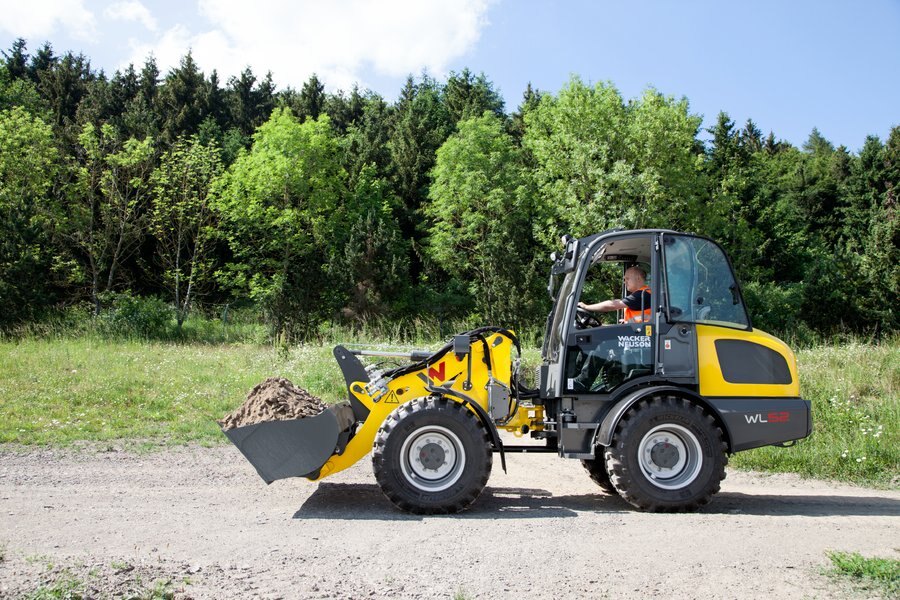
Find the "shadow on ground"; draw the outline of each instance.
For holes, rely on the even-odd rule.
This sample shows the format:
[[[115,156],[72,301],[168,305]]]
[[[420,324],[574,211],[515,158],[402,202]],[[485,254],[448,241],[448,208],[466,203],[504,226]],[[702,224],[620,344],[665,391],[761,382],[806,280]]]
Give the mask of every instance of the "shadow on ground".
[[[582,511],[605,512],[623,512],[629,509],[619,497],[596,494],[555,496],[547,490],[527,488],[488,487],[467,511],[449,517],[460,519],[550,518],[575,517]],[[352,484],[320,483],[318,489],[308,498],[293,516],[298,519],[312,519],[421,520],[423,516],[404,513],[394,507],[376,484]]]
[[[900,516],[900,501],[890,498],[870,496],[808,495],[793,495],[747,494],[735,492],[724,492],[715,496],[711,504],[701,511],[708,514],[741,514],[767,516],[806,516],[815,517],[838,516]]]
[[[749,494],[734,492],[723,492],[714,497],[712,503],[698,511],[703,514],[824,517],[829,516],[900,516],[900,501],[886,497],[821,495],[793,495]],[[617,496],[604,494],[599,491],[595,494],[555,495],[548,490],[531,488],[488,487],[467,511],[449,517],[460,519],[496,519],[577,517],[579,513],[628,513],[634,510]],[[392,506],[376,484],[354,484],[320,483],[316,491],[310,495],[292,517],[299,519],[421,520],[423,516],[404,513]]]

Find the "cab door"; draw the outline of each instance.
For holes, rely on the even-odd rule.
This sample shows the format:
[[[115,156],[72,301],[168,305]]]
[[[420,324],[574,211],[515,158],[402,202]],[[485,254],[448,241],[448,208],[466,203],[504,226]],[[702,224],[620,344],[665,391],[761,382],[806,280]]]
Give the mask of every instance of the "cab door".
[[[658,305],[653,292],[658,286],[655,236],[644,236],[623,241],[633,251],[628,254],[616,253],[614,244],[610,244],[599,257],[587,262],[575,302],[581,301],[590,304],[609,299],[622,299],[628,294],[622,278],[627,267],[637,265],[647,272],[647,282],[650,287],[650,317],[643,322],[622,323],[622,311],[600,314],[601,321],[590,322],[575,310],[565,344],[563,395],[609,394],[627,382],[653,374],[655,369],[655,317]]]

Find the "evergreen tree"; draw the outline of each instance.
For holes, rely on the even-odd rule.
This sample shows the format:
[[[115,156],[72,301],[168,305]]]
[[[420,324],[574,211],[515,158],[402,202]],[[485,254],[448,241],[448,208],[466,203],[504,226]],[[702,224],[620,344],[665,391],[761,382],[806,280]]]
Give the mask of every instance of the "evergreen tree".
[[[427,196],[428,182],[428,173],[434,164],[436,150],[446,139],[452,130],[452,122],[441,97],[441,88],[435,80],[426,75],[416,84],[410,75],[393,110],[394,122],[388,144],[392,161],[392,181],[394,189],[403,204],[398,216],[404,236],[413,241],[415,248],[423,235],[418,229],[420,205]],[[413,276],[417,275],[419,264],[412,262]]]
[[[4,57],[6,69],[9,75],[13,79],[19,79],[27,77],[29,73],[28,65],[30,57],[27,52],[27,42],[22,38],[17,38],[13,43],[9,51],[2,51]]]
[[[35,83],[39,83],[48,71],[52,70],[58,62],[58,58],[54,54],[51,43],[46,41],[31,58],[28,68],[27,74]]]
[[[257,85],[255,76],[249,66],[241,74],[239,78],[232,77],[229,81],[226,96],[231,118],[231,125],[237,128],[240,133],[248,139],[258,127],[268,119],[275,103],[274,86],[270,73]]]
[[[54,126],[59,130],[75,123],[78,106],[87,93],[89,84],[95,77],[91,70],[89,61],[82,55],[77,56],[68,51],[61,59],[48,69],[36,72],[38,77],[38,89],[51,112]]]
[[[361,115],[349,126],[343,141],[345,149],[344,156],[344,165],[350,177],[352,186],[365,167],[374,168],[374,177],[389,180],[391,171],[391,155],[389,144],[391,132],[392,108],[378,95],[370,92],[364,97]]]
[[[326,100],[324,90],[324,84],[320,81],[314,72],[308,80],[304,83],[298,96],[296,106],[292,107],[296,112],[297,117],[302,121],[308,118],[317,119],[324,109]]]
[[[343,135],[350,127],[358,122],[362,118],[366,102],[365,98],[359,91],[358,87],[354,85],[349,96],[345,96],[343,92],[339,91],[333,94],[327,94],[324,103],[324,112],[328,114],[336,131]]]
[[[346,208],[348,228],[335,230],[340,237],[334,240],[329,272],[331,279],[343,293],[341,315],[344,320],[358,322],[374,317],[395,317],[404,311],[408,302],[409,280],[408,244],[403,238],[390,208],[397,202],[391,196],[390,188],[386,181],[378,177],[373,166],[367,165],[357,174],[348,193]]]
[[[509,131],[516,143],[520,145],[526,131],[525,115],[539,105],[541,96],[541,92],[534,90],[530,81],[523,93],[523,99],[517,110],[511,116],[509,122]]]
[[[476,77],[466,68],[460,73],[451,72],[447,82],[443,90],[444,100],[450,120],[454,124],[471,117],[481,116],[485,112],[490,112],[498,117],[505,118],[503,100],[499,93],[493,89],[493,85],[482,72]]]
[[[208,113],[206,81],[204,75],[200,70],[189,51],[181,60],[179,66],[168,73],[159,96],[159,108],[162,114],[162,143],[171,146],[178,137],[189,137],[197,133],[200,124]]]

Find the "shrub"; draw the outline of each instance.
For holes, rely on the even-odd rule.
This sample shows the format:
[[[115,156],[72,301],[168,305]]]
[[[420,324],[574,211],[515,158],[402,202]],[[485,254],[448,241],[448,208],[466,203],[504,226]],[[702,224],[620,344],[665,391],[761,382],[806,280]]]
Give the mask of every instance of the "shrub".
[[[99,325],[102,333],[115,337],[133,337],[163,339],[168,337],[170,325],[174,315],[172,307],[162,300],[155,297],[137,297],[127,291],[119,293],[105,295],[100,299],[107,308],[101,313]]]
[[[802,330],[808,329],[802,321],[801,306],[803,301],[801,284],[791,283],[751,282],[743,287],[744,296],[754,327],[782,337],[794,337]]]

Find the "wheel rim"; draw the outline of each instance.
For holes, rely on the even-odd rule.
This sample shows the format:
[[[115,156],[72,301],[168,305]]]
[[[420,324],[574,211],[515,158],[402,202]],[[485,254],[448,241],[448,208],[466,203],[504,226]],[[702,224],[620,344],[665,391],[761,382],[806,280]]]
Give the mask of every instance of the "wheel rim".
[[[445,490],[458,481],[462,474],[466,458],[463,446],[458,436],[447,428],[438,426],[429,426],[419,429],[406,439],[401,448],[401,471],[408,482],[422,491],[435,492]]]
[[[695,435],[683,426],[672,424],[664,424],[651,429],[643,438],[638,448],[638,460],[642,471],[647,480],[659,488],[670,490],[680,489],[692,483],[698,476],[703,463],[701,446]]]

